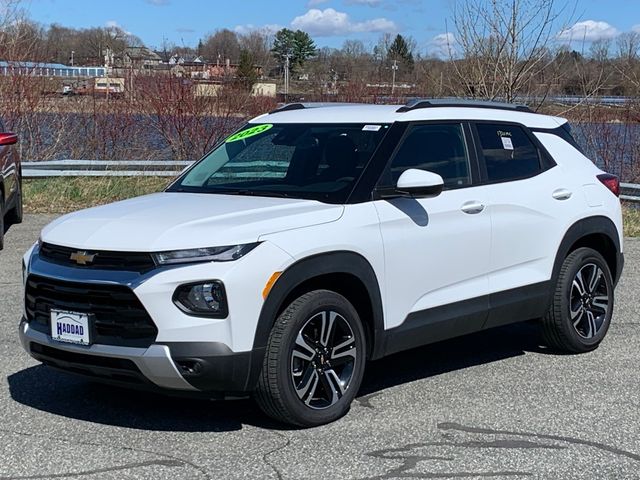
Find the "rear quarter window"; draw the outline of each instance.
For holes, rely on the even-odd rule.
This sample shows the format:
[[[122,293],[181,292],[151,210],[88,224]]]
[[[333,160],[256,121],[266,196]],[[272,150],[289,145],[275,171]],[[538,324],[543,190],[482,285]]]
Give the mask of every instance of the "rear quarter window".
[[[488,124],[476,124],[480,145],[486,168],[487,180],[491,182],[505,181],[526,178],[537,174],[542,171],[539,150],[526,133],[522,127],[516,125]]]

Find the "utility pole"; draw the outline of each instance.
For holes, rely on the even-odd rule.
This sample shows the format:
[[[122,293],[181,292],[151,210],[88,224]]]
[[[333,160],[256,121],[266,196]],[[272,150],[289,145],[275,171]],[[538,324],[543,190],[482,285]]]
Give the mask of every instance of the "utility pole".
[[[75,66],[74,65],[74,55],[75,53],[73,49],[71,52],[71,67]]]
[[[285,104],[288,100],[289,88],[289,77],[290,57],[291,55],[287,53],[285,56],[285,61],[284,82],[284,86]]]
[[[392,67],[391,66],[392,72],[392,82],[391,95],[395,94],[394,93],[395,87],[396,71],[398,70],[397,60],[394,59]]]

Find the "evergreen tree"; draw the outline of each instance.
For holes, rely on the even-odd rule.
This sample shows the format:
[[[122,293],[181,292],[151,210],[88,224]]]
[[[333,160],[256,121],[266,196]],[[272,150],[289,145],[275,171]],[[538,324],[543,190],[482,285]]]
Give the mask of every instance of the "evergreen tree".
[[[314,42],[311,38],[308,33],[300,30],[293,31],[285,28],[277,32],[275,35],[272,52],[277,60],[281,67],[284,67],[286,55],[290,55],[290,69],[295,70],[300,69],[308,59],[314,55],[316,51],[316,47]]]
[[[254,57],[249,50],[243,48],[240,52],[240,57],[237,72],[238,80],[241,86],[247,90],[251,90],[258,78],[258,74],[255,68],[254,61]]]
[[[402,35],[398,34],[393,41],[388,50],[387,55],[388,60],[401,62],[409,71],[412,71],[414,66],[414,58],[407,42]]]

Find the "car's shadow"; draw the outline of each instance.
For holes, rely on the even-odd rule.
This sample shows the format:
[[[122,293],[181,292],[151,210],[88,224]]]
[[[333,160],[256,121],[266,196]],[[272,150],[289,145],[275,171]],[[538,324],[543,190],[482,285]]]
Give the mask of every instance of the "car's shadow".
[[[39,410],[74,419],[130,428],[159,431],[208,432],[239,430],[245,424],[274,429],[288,428],[268,419],[251,400],[212,401],[171,397],[158,394],[129,390],[97,384],[38,365],[10,375],[8,381],[11,397],[17,402]],[[400,353],[369,364],[357,399],[366,407],[371,396],[390,387],[477,365],[489,363],[531,352],[542,352],[536,326],[526,323],[503,327]]]

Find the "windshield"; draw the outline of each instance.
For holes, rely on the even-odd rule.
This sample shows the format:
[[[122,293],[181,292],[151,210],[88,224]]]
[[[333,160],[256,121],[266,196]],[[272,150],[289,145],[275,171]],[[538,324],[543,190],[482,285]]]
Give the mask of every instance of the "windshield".
[[[330,203],[344,203],[366,165],[388,129],[388,125],[375,124],[248,124],[203,158],[172,185],[168,191],[285,197],[313,199]]]

